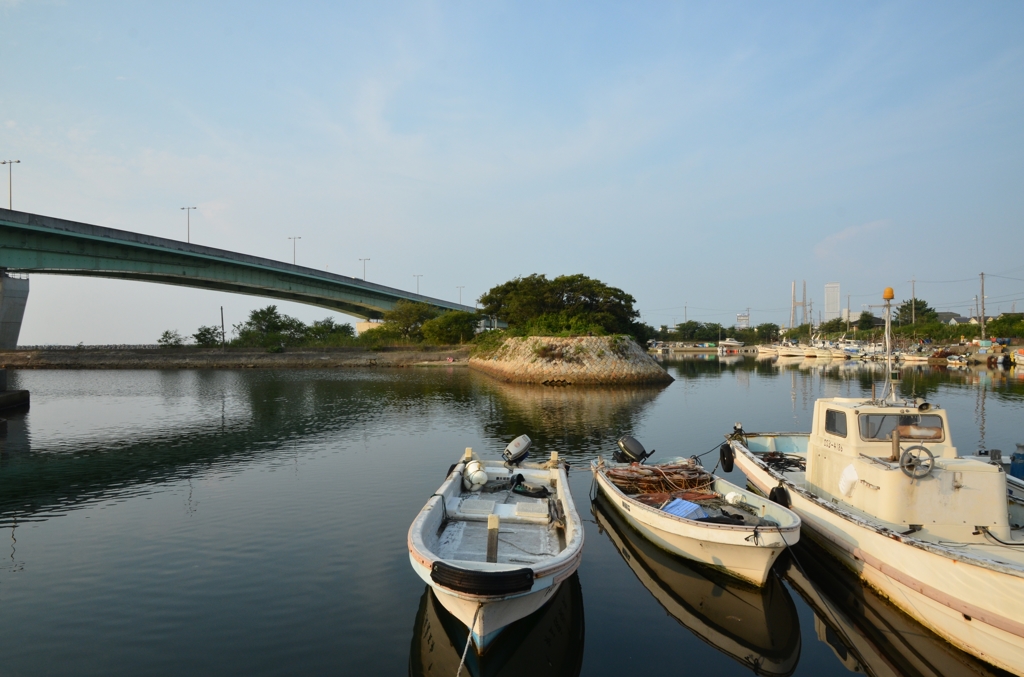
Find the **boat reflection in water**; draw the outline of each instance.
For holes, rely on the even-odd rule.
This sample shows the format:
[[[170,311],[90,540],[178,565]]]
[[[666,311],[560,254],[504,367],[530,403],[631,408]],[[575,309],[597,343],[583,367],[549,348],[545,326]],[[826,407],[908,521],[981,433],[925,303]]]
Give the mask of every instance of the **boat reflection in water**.
[[[913,620],[860,581],[856,576],[809,539],[805,539],[789,549],[788,557],[780,558],[779,564],[785,578],[813,609],[815,616],[815,631],[819,640],[827,644],[839,660],[849,671],[877,677],[899,676],[926,677],[1003,675],[1007,674],[961,651]]]
[[[697,637],[760,675],[791,675],[798,664],[801,644],[799,622],[794,602],[777,575],[771,572],[763,588],[758,589],[708,568],[677,558],[655,545],[631,528],[607,502],[601,494],[593,500],[592,511],[602,532],[606,533],[640,581],[666,610]]]
[[[536,612],[504,628],[480,656],[473,649],[467,652],[466,661],[461,674],[476,677],[497,677],[503,675],[527,675],[531,677],[578,676],[582,666],[584,647],[584,615],[582,593],[578,575],[574,574],[561,585],[551,601]],[[456,674],[467,642],[467,627],[443,607],[427,585],[417,613],[410,655],[410,677],[451,677]]]

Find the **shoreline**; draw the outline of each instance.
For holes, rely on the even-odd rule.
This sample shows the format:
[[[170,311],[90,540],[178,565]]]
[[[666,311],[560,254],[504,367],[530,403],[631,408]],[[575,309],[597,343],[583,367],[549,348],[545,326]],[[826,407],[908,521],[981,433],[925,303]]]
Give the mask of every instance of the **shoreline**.
[[[263,369],[290,368],[347,368],[370,367],[399,368],[418,366],[439,366],[462,367],[468,366],[470,346],[436,349],[395,349],[373,350],[354,348],[307,350],[298,349],[279,353],[269,353],[261,350],[181,349],[95,349],[91,348],[50,350],[42,349],[0,351],[0,367],[11,369]]]

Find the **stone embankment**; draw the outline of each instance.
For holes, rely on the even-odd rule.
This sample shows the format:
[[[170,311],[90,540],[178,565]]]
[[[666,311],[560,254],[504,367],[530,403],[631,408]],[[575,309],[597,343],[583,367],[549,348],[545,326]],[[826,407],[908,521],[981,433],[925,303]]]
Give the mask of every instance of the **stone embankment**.
[[[0,364],[12,369],[233,369],[256,368],[312,368],[446,366],[466,366],[469,348],[441,349],[437,350],[395,349],[373,351],[356,348],[345,349],[299,350],[276,353],[258,351],[187,348],[175,349],[91,349],[86,347],[80,349],[0,351]]]
[[[510,337],[493,353],[471,357],[469,367],[506,382],[550,385],[621,384],[656,383],[673,381],[672,377],[649,355],[628,337],[620,336],[600,337]]]

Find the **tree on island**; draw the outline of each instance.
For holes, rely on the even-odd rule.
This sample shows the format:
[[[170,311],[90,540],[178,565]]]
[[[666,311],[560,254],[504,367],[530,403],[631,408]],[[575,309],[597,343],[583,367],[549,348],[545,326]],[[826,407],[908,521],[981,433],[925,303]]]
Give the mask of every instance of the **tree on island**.
[[[905,300],[897,309],[895,320],[902,325],[908,325],[914,323],[927,323],[937,320],[938,316],[934,308],[930,307],[923,299],[918,298],[911,300]]]
[[[638,321],[639,313],[634,307],[635,299],[624,291],[581,274],[559,276],[550,280],[543,274],[534,274],[527,277],[520,277],[492,288],[479,299],[483,314],[496,316],[508,323],[510,330],[523,334],[631,334],[639,340],[645,340],[654,330]]]

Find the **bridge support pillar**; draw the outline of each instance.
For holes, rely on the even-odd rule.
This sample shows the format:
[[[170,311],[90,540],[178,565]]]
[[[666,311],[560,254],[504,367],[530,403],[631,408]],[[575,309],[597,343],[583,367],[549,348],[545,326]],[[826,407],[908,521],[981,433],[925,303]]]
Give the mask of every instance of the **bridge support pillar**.
[[[0,349],[6,350],[17,348],[18,340],[29,291],[29,278],[15,278],[4,272],[0,276]]]

